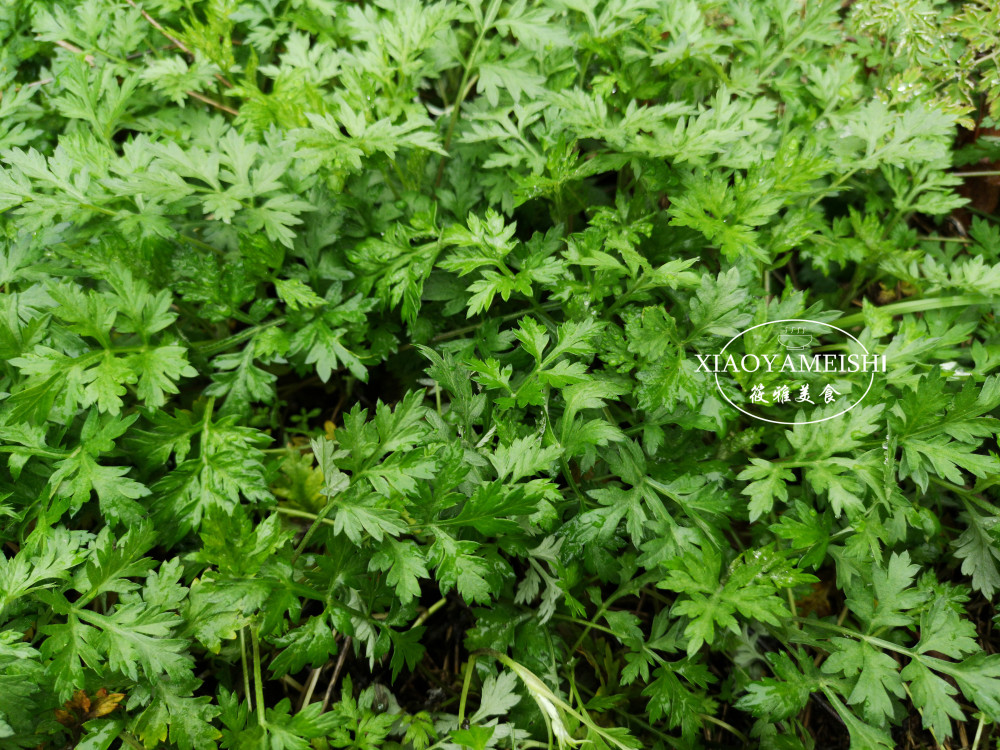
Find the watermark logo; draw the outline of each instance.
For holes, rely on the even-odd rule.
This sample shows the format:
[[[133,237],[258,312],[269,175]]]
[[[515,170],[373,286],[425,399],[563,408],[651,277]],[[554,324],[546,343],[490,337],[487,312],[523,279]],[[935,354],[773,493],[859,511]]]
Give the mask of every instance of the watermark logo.
[[[725,400],[744,414],[763,421],[788,425],[817,423],[836,418],[857,406],[871,391],[877,373],[886,373],[886,357],[871,352],[852,334],[829,323],[800,319],[789,319],[768,322],[753,326],[736,335],[717,354],[698,354],[697,372],[714,373],[717,388]]]
[[[806,349],[815,343],[815,339],[811,334],[806,332],[804,328],[800,326],[791,326],[785,329],[785,333],[779,334],[778,338],[783,347],[788,350],[795,350]]]

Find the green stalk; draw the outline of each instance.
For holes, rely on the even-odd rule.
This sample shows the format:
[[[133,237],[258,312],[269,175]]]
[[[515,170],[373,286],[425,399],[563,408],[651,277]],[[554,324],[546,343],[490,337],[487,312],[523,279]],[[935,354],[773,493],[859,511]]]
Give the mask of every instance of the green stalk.
[[[924,710],[918,705],[913,696],[909,687],[903,680],[900,681],[910,701],[911,705],[915,706],[921,719],[924,719]],[[932,726],[926,726],[926,719],[924,723],[930,733],[935,743],[935,747],[941,747],[941,744]]]
[[[253,653],[254,684],[256,705],[258,722],[261,727],[266,729],[265,711],[264,706],[261,663],[258,634],[256,628],[252,627],[250,631]]]
[[[471,655],[466,667],[463,685],[458,712],[458,722],[460,729],[464,723],[467,699],[471,683],[471,677],[477,658],[475,654]]]
[[[502,653],[487,649],[481,653],[486,653],[515,673],[539,708],[551,733],[554,730],[561,747],[564,742],[571,741],[560,713],[568,714],[599,736],[610,747],[616,747],[620,750],[630,750],[630,746],[626,745],[613,734],[609,734],[603,727],[595,723],[585,709],[578,711],[558,696],[536,675],[521,664]]]
[[[36,456],[42,458],[47,458],[55,460],[64,459],[69,455],[69,451],[62,450],[62,451],[44,449],[18,445],[2,445],[0,448],[0,453],[15,453],[13,454]]]
[[[291,564],[294,565],[297,560],[305,550],[309,542],[321,523],[326,523],[334,526],[334,522],[327,519],[327,517],[334,507],[336,498],[331,498],[318,515],[302,513],[301,515],[313,515],[313,521],[295,550],[291,559]]]
[[[241,662],[244,686],[244,696],[246,700],[250,701],[251,690],[250,686],[248,665],[246,653],[245,633],[246,627],[240,629],[240,650]]]
[[[893,316],[907,313],[920,312],[959,306],[965,306],[993,304],[995,300],[989,296],[967,294],[958,296],[907,300],[883,306],[876,309],[882,312],[887,312]],[[837,325],[841,327],[848,327],[864,323],[864,313],[853,313],[838,320]]]
[[[448,602],[446,597],[439,600],[433,604],[413,622],[409,629],[412,630],[424,624],[430,617],[444,606]]]
[[[461,106],[478,77],[472,75],[479,49],[487,33],[492,27],[498,13],[500,4],[498,0],[493,1],[483,17],[483,25],[475,41],[465,64],[456,99],[453,105],[451,116],[443,145],[444,151],[448,150],[459,118]],[[434,185],[439,186],[442,180],[447,156],[442,155],[437,172]]]
[[[977,750],[982,734],[985,722],[983,717],[981,715],[978,722],[977,729],[972,746],[971,745],[971,750]]]
[[[276,325],[281,325],[287,321],[283,316],[244,330],[223,339],[211,339],[191,344],[192,348],[196,349],[204,355],[209,356],[227,349],[251,338],[261,331]]]
[[[210,396],[207,401],[204,412],[201,428],[199,454],[201,460],[204,464],[208,456],[208,452],[207,448],[211,432],[212,422],[212,417],[214,412],[215,396]]]
[[[334,525],[334,521],[326,518],[321,518],[320,515],[304,511],[279,506],[274,509],[281,514],[299,518],[310,519],[330,525]]]
[[[575,653],[582,643],[591,628],[600,628],[596,622],[611,606],[614,602],[621,598],[635,593],[648,584],[656,580],[659,575],[655,572],[647,572],[647,573],[622,585],[611,595],[604,600],[593,617],[586,623],[583,630],[578,637],[570,652]]]
[[[844,627],[812,618],[800,617],[796,616],[791,619],[802,624],[824,628],[833,632],[865,642],[880,649],[892,651],[913,658],[921,659],[925,657],[911,648],[905,647],[877,637],[869,635]]]

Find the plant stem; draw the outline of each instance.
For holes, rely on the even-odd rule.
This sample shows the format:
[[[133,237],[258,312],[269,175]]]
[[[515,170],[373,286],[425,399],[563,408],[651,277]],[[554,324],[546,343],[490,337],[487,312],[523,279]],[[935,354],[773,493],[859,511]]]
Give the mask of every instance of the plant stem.
[[[443,148],[446,153],[450,146],[456,125],[460,117],[461,106],[479,75],[472,77],[472,72],[474,68],[479,49],[485,37],[486,33],[490,30],[499,10],[499,2],[494,0],[484,15],[482,27],[475,41],[465,64],[456,99],[452,106],[452,112],[445,138]],[[447,159],[446,155],[441,156],[434,184],[435,188],[439,186],[443,177],[443,173]]]
[[[253,652],[254,686],[258,723],[261,727],[266,729],[265,708],[264,709],[263,690],[261,664],[259,644],[259,639],[256,627],[251,627],[250,633]]]
[[[977,750],[978,745],[982,734],[985,722],[982,716],[980,716],[975,736],[973,742],[971,746],[971,750]]]
[[[771,62],[759,75],[759,81],[762,82],[776,69],[778,65],[791,55],[795,48],[805,40],[811,29],[807,26],[797,33],[782,49],[781,53],[774,58]]]
[[[973,492],[931,475],[929,478],[932,482],[952,492],[962,498],[967,510],[971,513],[972,511],[971,505],[976,505],[982,510],[991,515],[998,515],[998,509],[988,501],[980,497]]]
[[[186,94],[191,97],[210,105],[215,108],[237,117],[240,113],[236,110],[215,100],[194,91],[187,91]]]
[[[597,630],[611,635],[617,637],[618,635],[613,629],[579,618],[566,615],[554,614],[552,618],[584,626],[589,629]]]
[[[298,711],[302,711],[304,707],[310,703],[312,697],[323,667],[312,669],[307,685],[304,689],[303,694],[299,702]]]
[[[246,654],[245,631],[246,627],[240,629],[240,652],[244,686],[244,697],[249,703],[251,693],[248,664]]]
[[[593,617],[585,625],[569,653],[575,653],[591,628],[602,628],[595,621],[601,617],[611,606],[616,601],[625,596],[636,593],[648,584],[656,580],[659,575],[655,572],[647,572],[647,573],[622,585],[612,594],[604,600]]]
[[[447,602],[447,598],[443,597],[432,605],[416,619],[409,629],[412,630],[424,624],[430,617],[444,606]]]
[[[309,542],[321,523],[327,521],[327,516],[334,507],[336,498],[331,498],[319,514],[315,516],[313,521],[295,550],[291,559],[291,564],[294,565],[297,560],[305,550]]]
[[[458,722],[460,729],[464,723],[467,699],[471,683],[471,677],[477,658],[476,654],[472,654],[467,662],[458,712]]]
[[[321,708],[321,713],[325,713],[329,705],[333,689],[336,684],[345,662],[352,640],[351,636],[347,636],[341,645],[341,651],[333,674],[325,692],[323,702]]]
[[[914,658],[919,659],[923,656],[913,649],[899,645],[875,636],[869,635],[844,627],[813,618],[799,617],[790,618],[800,623],[821,627],[868,643],[880,649],[892,651]]]
[[[106,215],[111,216],[115,216],[116,212],[93,204],[81,203],[80,206],[85,209]]]
[[[58,451],[19,445],[0,445],[0,453],[13,453],[21,455],[28,455],[57,460],[66,458],[69,454],[69,451]]]
[[[744,747],[748,747],[752,744],[747,736],[728,723],[711,715],[705,714],[698,714],[699,718],[714,724],[728,731],[738,738],[743,743]]]
[[[876,309],[882,312],[886,312],[893,316],[907,313],[927,311],[951,307],[993,304],[994,300],[990,297],[985,295],[956,295],[958,296],[907,300],[883,306]],[[864,320],[864,313],[853,313],[838,320],[837,324],[842,327],[847,327],[862,324]]]
[[[323,523],[332,526],[336,523],[332,520],[310,512],[297,510],[281,506],[277,506],[275,510],[280,513],[288,516],[300,518],[311,519],[319,523]]]
[[[207,401],[203,415],[203,420],[201,426],[200,443],[199,454],[203,461],[207,456],[207,449],[210,433],[211,435],[212,418],[214,410],[215,396],[210,396]]]
[[[951,237],[932,235],[927,235],[919,238],[920,241],[951,242],[966,244],[972,244],[974,241],[970,239],[961,237]]]
[[[924,711],[915,701],[909,687],[905,682],[905,681],[900,680],[905,692],[909,699],[911,704],[915,706],[921,719],[924,719]],[[941,750],[941,744],[932,726],[929,726],[928,729],[935,743],[935,750]]]
[[[287,322],[283,316],[244,330],[220,340],[214,339],[191,343],[192,348],[207,356],[223,351],[252,337],[266,329]]]

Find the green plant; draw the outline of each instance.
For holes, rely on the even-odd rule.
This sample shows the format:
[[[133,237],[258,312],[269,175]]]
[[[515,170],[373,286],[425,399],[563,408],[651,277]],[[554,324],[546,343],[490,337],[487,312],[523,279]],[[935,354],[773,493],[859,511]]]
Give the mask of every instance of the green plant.
[[[0,8],[0,247],[0,543],[0,743],[5,747],[286,748],[833,747],[987,746],[1000,713],[1000,665],[987,631],[1000,581],[997,432],[1000,403],[1000,231],[995,214],[962,215],[955,165],[997,158],[996,139],[984,134],[956,151],[956,126],[997,127],[997,10],[987,3],[691,0],[472,1],[208,0],[32,0]],[[891,365],[861,406],[831,421],[785,427],[748,419],[724,401],[697,361],[755,323],[809,317],[847,327]]]

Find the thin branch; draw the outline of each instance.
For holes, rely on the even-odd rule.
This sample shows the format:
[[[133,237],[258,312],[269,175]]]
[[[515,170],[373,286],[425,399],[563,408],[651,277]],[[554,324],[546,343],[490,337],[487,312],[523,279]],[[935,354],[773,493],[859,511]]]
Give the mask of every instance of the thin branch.
[[[170,44],[164,45],[158,48],[152,47],[140,52],[135,52],[127,55],[125,59],[129,61],[142,58],[157,51],[166,51],[172,49],[175,45]]]
[[[54,44],[76,54],[84,54],[84,61],[93,67],[95,63],[95,59],[94,55],[87,53],[82,49],[64,40],[56,40]],[[94,51],[100,54],[110,60],[128,66],[128,61],[97,47],[93,47]]]
[[[145,10],[137,6],[134,0],[125,0],[129,5],[140,12],[143,17],[156,29],[179,49],[194,58],[194,53],[182,42],[171,34]],[[217,79],[229,88],[233,88],[233,84],[220,74],[216,74]]]
[[[311,701],[315,688],[324,667],[312,669],[305,689],[302,694],[299,703],[298,710],[300,713],[307,704]]]
[[[24,84],[14,87],[15,92],[28,88],[45,85],[54,81],[54,78],[46,78]],[[3,98],[4,92],[0,90],[0,102]]]
[[[333,689],[342,671],[347,654],[352,642],[352,637],[347,635],[342,644],[342,649],[329,684],[325,692],[323,701],[320,713],[325,713],[329,705]]]
[[[188,48],[179,40],[166,31],[166,29],[160,24],[148,13],[143,9],[138,7],[133,0],[125,0],[129,5],[140,12],[145,19],[156,29],[173,43],[177,47],[187,54],[193,56],[192,51]]]
[[[409,629],[411,630],[424,624],[430,617],[447,603],[447,598],[442,598],[433,604],[420,615],[414,622]]]
[[[240,112],[215,100],[194,91],[186,91],[187,95],[234,116],[238,116]],[[83,50],[63,40],[58,40],[53,42],[58,46],[77,54],[84,54]],[[94,56],[90,54],[86,54],[84,59],[91,66],[95,65]],[[179,46],[190,54],[190,52],[182,45]],[[133,0],[126,0],[130,2],[135,8]],[[168,34],[167,37],[173,39]]]
[[[238,116],[239,112],[215,100],[193,91],[186,91],[187,95],[199,100],[231,115]]]
[[[63,40],[56,40],[54,44],[76,54],[84,54],[84,61],[92,67],[95,63],[95,56],[86,52],[86,55],[82,49],[70,43]]]

